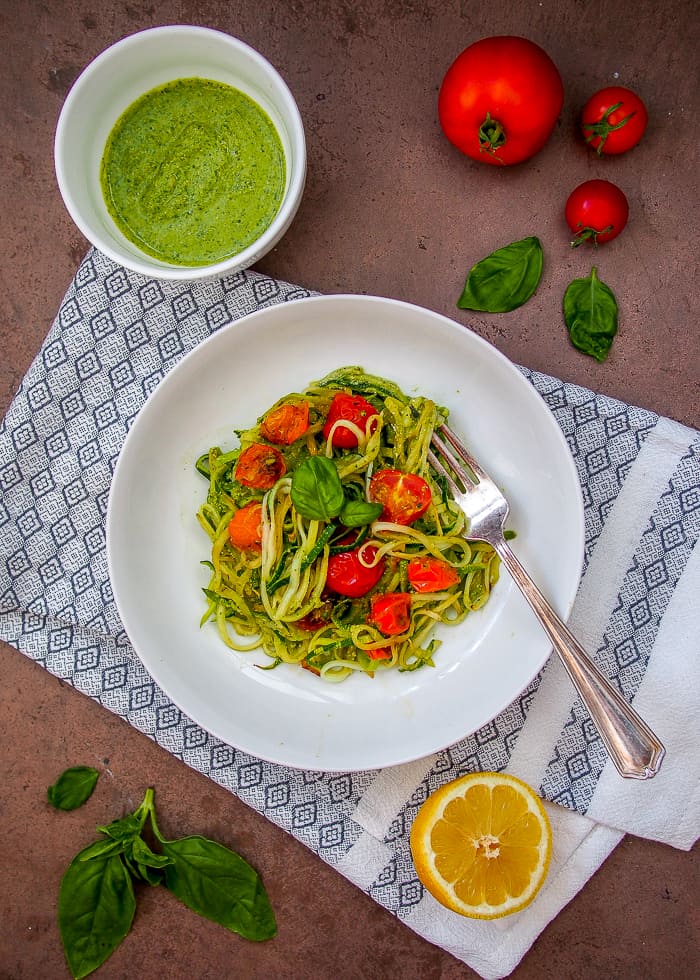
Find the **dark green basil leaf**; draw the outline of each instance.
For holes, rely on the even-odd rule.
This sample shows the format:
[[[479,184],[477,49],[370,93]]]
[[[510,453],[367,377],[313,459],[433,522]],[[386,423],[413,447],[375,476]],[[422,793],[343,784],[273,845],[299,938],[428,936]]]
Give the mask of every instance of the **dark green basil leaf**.
[[[138,836],[141,832],[143,826],[144,820],[137,816],[138,810],[134,813],[128,814],[124,817],[113,821],[108,825],[96,827],[98,831],[116,840],[124,840]]]
[[[379,517],[383,509],[383,504],[372,503],[362,500],[353,500],[346,503],[340,513],[340,520],[345,527],[358,527],[367,525]]]
[[[262,882],[254,869],[238,855],[221,845],[200,836],[192,836],[172,841],[161,841],[163,852],[173,862],[165,868],[165,885],[189,908],[206,918],[218,923],[248,939],[258,941],[272,938],[277,932],[274,914]]]
[[[344,491],[334,463],[328,457],[316,455],[307,458],[293,471],[291,487],[291,499],[298,512],[307,519],[327,521],[339,515],[345,501]]]
[[[602,362],[607,357],[618,328],[618,306],[613,292],[605,283],[598,279],[595,266],[593,266],[590,277],[573,280],[566,289],[563,301],[564,318],[572,343],[576,348]]]
[[[126,850],[124,857],[125,862],[134,876],[143,880],[154,886],[161,884],[164,878],[163,869],[172,862],[166,855],[155,853],[141,837],[135,837]]]
[[[72,861],[62,879],[59,892],[58,911],[59,927],[67,961],[74,979],[85,977],[99,967],[119,945],[130,930],[135,910],[135,901],[131,877],[118,855],[83,861],[81,851]]]
[[[528,237],[497,250],[473,266],[468,274],[464,289],[457,303],[458,308],[495,313],[511,311],[523,305],[534,293],[541,279],[543,264],[543,251],[538,237]]]
[[[49,787],[47,793],[48,801],[56,808],[67,811],[73,810],[84,804],[91,795],[94,789],[99,776],[98,770],[87,766],[77,766],[66,769],[53,785]]]
[[[79,858],[82,862],[99,858],[102,859],[114,854],[119,854],[123,852],[125,845],[124,841],[117,840],[110,838],[104,838],[95,842],[84,849],[80,853]]]

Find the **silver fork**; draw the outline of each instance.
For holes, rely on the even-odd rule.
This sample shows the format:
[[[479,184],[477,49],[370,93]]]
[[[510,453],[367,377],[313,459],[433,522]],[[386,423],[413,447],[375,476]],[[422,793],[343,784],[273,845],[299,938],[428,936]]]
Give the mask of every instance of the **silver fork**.
[[[665,747],[618,691],[594,664],[577,640],[544,597],[507,544],[503,532],[510,507],[503,494],[448,426],[442,425],[432,437],[433,450],[428,451],[428,459],[435,470],[445,478],[455,499],[469,519],[469,528],[465,535],[468,539],[485,541],[493,547],[540,622],[588,711],[615,766],[623,777],[648,780],[658,772],[665,754]]]

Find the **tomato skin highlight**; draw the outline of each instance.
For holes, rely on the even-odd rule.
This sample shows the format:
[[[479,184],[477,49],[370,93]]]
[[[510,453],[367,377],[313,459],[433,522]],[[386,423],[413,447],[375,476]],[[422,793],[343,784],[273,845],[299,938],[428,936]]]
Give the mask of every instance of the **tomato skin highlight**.
[[[562,80],[556,65],[545,51],[529,39],[515,36],[495,36],[481,39],[461,52],[444,75],[438,98],[438,114],[444,134],[460,151],[475,160],[495,166],[505,166],[521,163],[542,149],[552,133],[563,105],[564,91]]]
[[[368,622],[376,626],[383,635],[392,636],[406,632],[410,625],[411,596],[407,593],[387,593],[372,598],[370,613],[368,617]]]
[[[581,184],[570,194],[565,206],[565,216],[567,224],[576,237],[571,243],[574,248],[586,240],[596,244],[601,244],[611,240],[618,236],[627,224],[629,213],[628,201],[621,189],[609,181],[594,178]]]
[[[383,508],[380,520],[409,526],[426,512],[432,500],[430,487],[424,479],[416,474],[408,473],[393,469],[383,469],[374,474],[370,481],[368,495],[370,501],[382,504]]]
[[[306,401],[298,403],[287,403],[279,406],[266,415],[261,425],[261,435],[270,442],[282,445],[290,445],[302,436],[309,429],[309,405]]]
[[[599,155],[618,155],[626,152],[638,145],[647,128],[648,116],[646,106],[636,93],[623,86],[610,86],[597,91],[586,103],[581,113],[581,131],[587,143]]]
[[[286,465],[283,457],[279,451],[273,447],[258,443],[254,443],[245,449],[240,455],[235,468],[235,479],[243,485],[253,489],[267,490],[271,488],[286,471]]]
[[[262,504],[257,501],[252,501],[238,509],[229,523],[229,539],[231,544],[241,550],[251,550],[260,551],[262,544]]]
[[[456,569],[446,561],[429,556],[412,558],[407,565],[407,575],[409,583],[417,593],[431,593],[441,591],[450,587],[458,582],[460,577]]]
[[[378,583],[382,576],[385,568],[385,562],[383,558],[375,565],[367,567],[360,562],[359,554],[361,550],[366,561],[373,561],[377,550],[372,544],[363,547],[329,556],[327,572],[326,587],[337,594],[352,598],[358,598],[364,596]]]
[[[371,433],[370,421],[373,417],[378,418],[378,413],[375,407],[360,395],[352,395],[345,392],[337,392],[332,401],[327,418],[323,428],[324,439],[328,439],[333,425],[340,420],[346,420],[355,424],[359,429],[367,434]],[[353,430],[340,426],[335,431],[332,438],[332,446],[345,449],[358,447],[358,440]]]

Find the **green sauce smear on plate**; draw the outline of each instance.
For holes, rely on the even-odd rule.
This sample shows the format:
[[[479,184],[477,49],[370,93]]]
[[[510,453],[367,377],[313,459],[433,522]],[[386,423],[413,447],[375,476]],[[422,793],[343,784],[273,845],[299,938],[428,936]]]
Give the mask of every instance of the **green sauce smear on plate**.
[[[203,78],[183,78],[150,90],[129,106],[117,121],[108,138],[101,164],[100,182],[107,209],[121,232],[144,252],[167,263],[184,266],[199,266],[215,263],[243,251],[264,233],[277,213],[284,194],[286,174],[284,150],[274,125],[264,110],[248,96],[229,85]]]

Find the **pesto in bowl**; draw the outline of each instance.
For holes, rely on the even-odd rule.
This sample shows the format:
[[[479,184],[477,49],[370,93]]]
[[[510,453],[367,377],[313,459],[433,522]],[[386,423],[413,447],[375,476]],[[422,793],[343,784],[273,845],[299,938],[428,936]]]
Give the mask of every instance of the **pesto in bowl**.
[[[125,237],[148,255],[175,265],[196,267],[216,263],[239,253],[256,241],[274,221],[284,196],[286,173],[284,149],[271,118],[254,100],[231,85],[199,77],[177,79],[146,92],[125,110],[109,133],[101,163],[100,182],[107,210]]]

